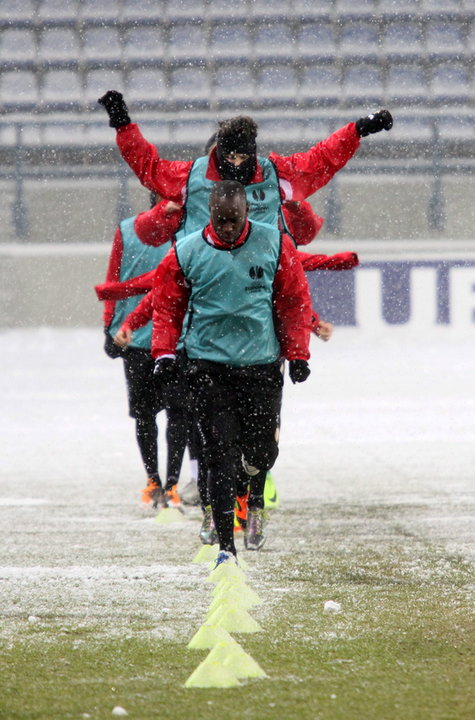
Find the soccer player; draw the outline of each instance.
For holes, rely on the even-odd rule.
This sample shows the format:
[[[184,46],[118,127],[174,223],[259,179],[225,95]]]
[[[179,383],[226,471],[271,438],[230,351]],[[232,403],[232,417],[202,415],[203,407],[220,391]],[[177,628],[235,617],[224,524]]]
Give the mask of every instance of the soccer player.
[[[187,357],[186,374],[192,388],[198,413],[198,424],[203,441],[212,511],[220,546],[219,562],[231,560],[237,555],[234,540],[234,508],[238,470],[241,463],[250,477],[270,469],[278,456],[278,428],[282,391],[281,357],[289,360],[289,374],[293,382],[303,382],[309,375],[309,343],[311,328],[311,303],[307,281],[291,239],[271,225],[249,220],[245,188],[237,181],[217,182],[211,191],[209,202],[210,222],[202,229],[178,240],[157,269],[153,292],[154,311],[152,345],[156,376],[163,382],[176,372],[176,351],[181,349]],[[263,507],[249,506],[246,534],[247,546],[262,546],[264,511]]]
[[[218,180],[232,179],[240,182],[245,186],[250,219],[277,225],[281,219],[281,205],[283,201],[300,201],[310,196],[329,182],[356,152],[360,144],[360,138],[392,127],[393,121],[389,110],[383,110],[349,123],[306,151],[285,157],[273,152],[266,158],[257,154],[257,123],[249,116],[239,116],[220,122],[215,145],[208,154],[193,161],[171,161],[161,157],[157,148],[143,137],[137,124],[131,122],[127,106],[121,93],[111,89],[98,100],[108,113],[110,126],[116,129],[116,141],[122,156],[144,186],[166,198],[184,205],[185,215],[180,231],[182,236],[206,226],[209,219],[208,203],[211,189]]]
[[[137,330],[127,347],[120,341],[121,327],[126,317],[141,302],[143,294],[118,300],[107,299],[104,304],[105,353],[110,357],[123,359],[130,415],[135,421],[136,438],[147,478],[147,485],[142,492],[142,499],[144,503],[180,505],[180,499],[176,489],[187,438],[186,396],[179,384],[171,388],[157,385],[153,377],[154,364],[150,353],[152,324],[150,320]],[[155,268],[166,254],[171,246],[169,238],[176,228],[176,207],[167,202],[156,203],[157,197],[152,193],[150,210],[124,220],[117,226],[112,246],[105,284],[117,281],[124,282],[137,275]],[[158,432],[156,416],[163,408],[167,411],[167,476],[163,486],[158,467]]]

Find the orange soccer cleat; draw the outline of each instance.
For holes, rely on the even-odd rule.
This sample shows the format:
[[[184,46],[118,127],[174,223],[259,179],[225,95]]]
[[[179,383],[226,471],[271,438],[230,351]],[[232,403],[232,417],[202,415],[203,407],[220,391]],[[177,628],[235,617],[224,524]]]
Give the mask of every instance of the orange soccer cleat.
[[[160,482],[159,479],[153,478],[149,478],[146,487],[142,489],[141,494],[141,499],[143,503],[148,504],[152,503],[153,507],[156,508],[159,504],[166,505],[166,497]]]
[[[247,517],[248,503],[249,491],[245,495],[236,497],[235,506],[234,531],[237,532],[245,528],[246,527]]]

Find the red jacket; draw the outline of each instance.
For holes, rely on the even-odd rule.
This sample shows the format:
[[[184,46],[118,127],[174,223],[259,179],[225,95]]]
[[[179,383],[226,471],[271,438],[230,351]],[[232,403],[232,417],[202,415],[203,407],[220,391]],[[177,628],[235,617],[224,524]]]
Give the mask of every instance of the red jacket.
[[[293,243],[287,235],[283,235],[279,265],[275,275],[273,287],[274,319],[276,334],[280,344],[282,356],[289,360],[310,358],[309,345],[312,320],[311,300],[307,281]],[[153,288],[153,328],[151,353],[154,358],[175,353],[188,303],[190,291],[178,262],[174,246],[157,268]],[[210,236],[215,244],[226,247],[216,235],[212,226],[208,225],[203,232]],[[237,244],[244,242],[247,235],[247,224]]]
[[[283,215],[289,231],[297,245],[304,245],[309,243],[314,239],[321,229],[325,220],[315,213],[310,204],[306,201],[294,202],[296,201],[285,201],[282,206]]]
[[[181,221],[182,212],[166,212],[167,200],[162,200],[150,210],[138,214],[134,221],[134,229],[142,243],[150,245],[158,246],[170,240],[176,232]],[[119,226],[116,230],[113,241],[106,276],[106,281],[103,286],[96,286],[96,292],[98,287],[104,287],[110,284],[120,283],[120,279],[123,251],[123,245],[122,234]],[[115,300],[121,299],[121,296],[107,295],[103,298],[99,298],[105,300],[103,318],[105,327],[110,325],[114,316],[115,306]],[[134,292],[133,294],[141,294]]]
[[[329,182],[354,154],[359,147],[360,139],[356,131],[355,123],[351,122],[305,152],[299,153],[286,157],[271,153],[268,157],[275,165],[279,179],[282,199],[300,201],[310,196]],[[137,124],[130,123],[117,129],[116,141],[122,156],[144,186],[156,192],[162,197],[181,203],[185,201],[187,179],[194,161],[171,161],[160,157],[158,149],[144,138]],[[210,155],[206,177],[210,180],[217,181],[221,180],[217,166],[215,148]],[[262,168],[258,165],[251,183],[262,181]]]

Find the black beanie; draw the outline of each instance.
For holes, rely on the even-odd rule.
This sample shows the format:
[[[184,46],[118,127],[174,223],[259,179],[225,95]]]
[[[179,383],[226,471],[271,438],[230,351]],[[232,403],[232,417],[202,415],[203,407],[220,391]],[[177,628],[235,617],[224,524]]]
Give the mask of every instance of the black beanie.
[[[219,151],[223,156],[233,153],[237,154],[256,155],[257,152],[256,139],[251,137],[242,135],[237,133],[233,135],[229,134],[222,136],[218,133],[217,140],[217,147]]]

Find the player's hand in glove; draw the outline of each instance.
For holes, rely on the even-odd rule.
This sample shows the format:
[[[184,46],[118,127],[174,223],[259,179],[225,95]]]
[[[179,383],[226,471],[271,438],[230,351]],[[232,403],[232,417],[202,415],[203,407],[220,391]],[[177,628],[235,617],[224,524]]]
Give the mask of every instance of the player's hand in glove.
[[[99,104],[103,105],[109,116],[109,125],[114,128],[118,128],[126,125],[131,122],[128,112],[128,109],[121,93],[114,90],[110,90],[97,100]]]
[[[379,110],[381,111],[369,115],[356,121],[356,129],[359,136],[362,137],[385,130],[389,131],[393,125],[393,119],[391,113],[387,110]]]
[[[113,339],[109,332],[110,328],[108,327],[104,327],[105,340],[104,345],[104,350],[108,357],[114,359],[119,357],[123,355],[123,349],[116,344]]]
[[[175,381],[177,371],[175,357],[162,357],[155,360],[154,371],[154,377],[157,382],[166,384]]]
[[[307,379],[311,372],[307,361],[299,359],[289,361],[289,375],[293,384],[303,382]]]

